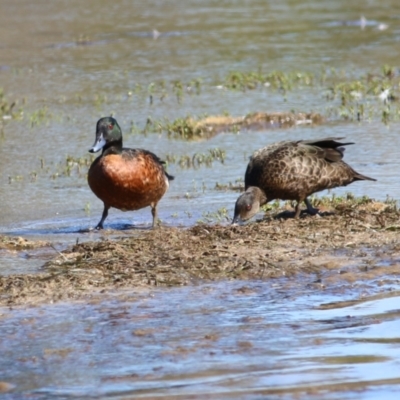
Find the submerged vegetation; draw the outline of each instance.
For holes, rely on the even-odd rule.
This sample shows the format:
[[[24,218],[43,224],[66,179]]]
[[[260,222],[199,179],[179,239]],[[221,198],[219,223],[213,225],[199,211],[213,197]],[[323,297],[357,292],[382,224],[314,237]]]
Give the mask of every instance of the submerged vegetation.
[[[207,153],[196,153],[191,156],[189,155],[183,155],[179,156],[170,154],[168,154],[164,157],[166,162],[169,164],[178,164],[182,168],[198,168],[203,165],[210,167],[214,161],[218,161],[223,164],[225,160],[226,156],[225,151],[219,148],[209,149]]]
[[[225,91],[245,91],[248,97],[251,91],[271,91],[282,94],[287,101],[291,92],[300,91],[306,89],[321,100],[318,112],[308,112],[308,115],[319,116],[311,123],[321,123],[324,119],[361,121],[378,118],[386,124],[400,119],[400,74],[397,67],[384,65],[379,72],[371,72],[360,76],[357,72],[341,71],[330,68],[323,69],[318,74],[307,71],[261,71],[231,71],[225,76],[212,81],[198,78],[186,82],[179,80],[168,81],[160,79],[145,84],[135,83],[133,87],[112,93],[106,92],[99,92],[89,96],[78,92],[71,100],[64,97],[56,102],[85,104],[98,112],[112,104],[114,108],[120,103],[133,101],[146,102],[155,109],[159,103],[174,101],[180,107],[187,97],[197,96],[211,90],[214,97]],[[241,129],[255,129],[252,117],[262,114],[266,116],[258,129],[264,129],[268,127],[287,127],[302,121],[295,117],[301,113],[293,112],[287,124],[284,119],[277,117],[280,113],[268,110],[257,110],[246,116],[230,117],[226,115],[196,116],[178,117],[172,120],[168,117],[155,120],[150,116],[141,129],[132,122],[131,133],[157,133],[166,132],[171,139],[195,140],[210,137],[222,131],[236,132]],[[47,101],[38,109],[32,109],[28,101],[8,101],[4,91],[0,89],[0,120],[16,119],[27,120],[31,128],[50,121],[57,115],[52,109],[53,104]],[[17,111],[18,102],[20,106]],[[22,109],[23,104],[26,110]]]
[[[3,90],[3,89],[0,88],[0,120],[6,120],[19,118],[23,115],[21,110],[17,110],[16,111],[17,101],[11,101],[13,102],[8,101]]]
[[[248,72],[232,71],[228,75],[224,80],[223,88],[234,90],[252,90],[263,87],[286,92],[300,86],[313,86],[316,76],[308,72],[298,72],[294,71],[286,73],[282,71],[273,71],[266,73],[259,71],[258,72],[252,71]]]
[[[154,120],[148,119],[143,133],[150,131],[161,133],[166,132],[169,138],[187,140],[187,141],[208,139],[222,132],[231,132],[236,133],[242,130],[258,130],[278,128],[285,128],[303,124],[321,124],[324,120],[323,116],[317,113],[273,112],[269,113],[265,112],[255,112],[244,116],[234,117],[227,115],[218,115],[202,117],[193,117],[179,118],[173,121],[165,120]]]

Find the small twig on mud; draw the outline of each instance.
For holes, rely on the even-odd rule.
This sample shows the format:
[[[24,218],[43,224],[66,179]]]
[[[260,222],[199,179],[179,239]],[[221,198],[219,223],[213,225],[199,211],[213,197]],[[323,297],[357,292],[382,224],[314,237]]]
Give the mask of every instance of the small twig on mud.
[[[65,255],[58,251],[53,244],[50,244],[50,247],[60,255],[64,260],[64,261],[68,261],[68,260],[65,256]]]

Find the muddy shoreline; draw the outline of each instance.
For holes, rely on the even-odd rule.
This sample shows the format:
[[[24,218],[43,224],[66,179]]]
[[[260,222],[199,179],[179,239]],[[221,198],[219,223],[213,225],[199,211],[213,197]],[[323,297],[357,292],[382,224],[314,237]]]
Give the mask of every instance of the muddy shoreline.
[[[154,230],[131,230],[118,239],[106,238],[116,233],[109,230],[99,233],[99,240],[76,245],[60,253],[42,267],[41,271],[35,274],[17,274],[0,277],[0,305],[7,306],[90,299],[123,289],[135,289],[158,286],[179,286],[219,280],[248,279],[264,280],[303,274],[315,275],[315,281],[322,290],[326,284],[336,284],[341,281],[351,282],[363,280],[397,280],[400,276],[399,212],[394,202],[384,203],[352,198],[340,201],[332,200],[325,204],[320,204],[321,214],[314,217],[305,214],[298,220],[294,220],[290,205],[283,208],[267,211],[262,221],[255,221],[243,226],[197,225],[188,229],[161,227]],[[32,248],[36,243],[13,238],[7,240],[2,237],[2,248],[11,251],[21,249],[22,244]],[[37,246],[45,246],[47,242],[37,242]]]

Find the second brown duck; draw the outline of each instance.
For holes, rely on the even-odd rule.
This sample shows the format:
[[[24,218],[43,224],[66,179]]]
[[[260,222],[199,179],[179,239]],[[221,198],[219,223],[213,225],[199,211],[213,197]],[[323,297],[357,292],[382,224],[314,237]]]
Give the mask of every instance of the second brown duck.
[[[358,173],[342,160],[344,153],[344,146],[354,144],[338,142],[344,138],[324,138],[315,140],[284,141],[272,144],[254,152],[247,167],[245,175],[245,192],[236,200],[233,222],[248,220],[256,214],[262,205],[275,199],[288,200],[296,200],[295,218],[300,217],[300,204],[304,201],[310,214],[315,214],[319,211],[312,207],[307,197],[316,192],[350,184],[355,181],[362,180],[376,181],[374,179]]]

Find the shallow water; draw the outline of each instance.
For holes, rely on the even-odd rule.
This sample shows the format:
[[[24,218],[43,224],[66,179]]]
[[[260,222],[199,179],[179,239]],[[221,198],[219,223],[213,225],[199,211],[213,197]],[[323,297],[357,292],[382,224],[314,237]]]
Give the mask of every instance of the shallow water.
[[[62,174],[67,154],[85,158],[94,138],[96,120],[113,112],[123,129],[126,147],[144,147],[161,156],[194,154],[218,147],[226,151],[225,163],[214,161],[212,168],[184,169],[172,163],[168,171],[176,177],[159,206],[159,216],[164,224],[189,226],[224,209],[230,217],[237,192],[215,190],[215,185],[242,180],[248,157],[256,148],[283,139],[308,139],[328,136],[345,138],[357,144],[347,147],[345,159],[358,171],[379,181],[358,183],[332,191],[339,195],[350,191],[358,196],[366,195],[379,200],[400,198],[398,144],[400,123],[383,124],[379,118],[357,122],[334,119],[321,126],[221,134],[202,142],[184,142],[151,132],[146,135],[129,133],[132,121],[141,130],[148,118],[173,120],[179,117],[222,114],[237,116],[257,111],[315,111],[325,114],[332,105],[325,100],[324,88],[303,88],[285,93],[264,89],[243,92],[224,90],[220,86],[230,71],[308,71],[314,73],[332,67],[356,77],[379,72],[384,64],[397,66],[400,35],[400,2],[392,0],[358,2],[298,1],[198,1],[176,2],[115,0],[104,2],[0,0],[0,84],[10,102],[17,100],[24,118],[0,122],[0,233],[49,240],[53,245],[42,252],[1,253],[0,273],[36,272],[44,261],[73,242],[98,239],[102,234],[82,232],[99,221],[103,206],[87,187],[84,167],[79,173],[74,169],[69,177]],[[4,310],[0,325],[1,339],[0,379],[17,385],[14,393],[3,398],[134,397],[187,397],[254,398],[271,395],[290,398],[302,395],[333,399],[354,398],[397,398],[400,381],[396,331],[399,331],[398,296],[363,298],[363,292],[346,286],[338,295],[275,283],[227,283],[138,294],[136,299],[107,301],[97,304],[59,304],[30,309]],[[192,79],[202,79],[201,94],[185,89],[180,104],[170,88],[164,101],[155,96],[153,105],[149,101],[149,86],[152,82],[181,80],[187,86]],[[112,209],[105,225],[122,231],[132,223],[140,229],[150,227],[150,209],[127,213]],[[356,298],[362,299],[351,307],[318,308],[318,304]],[[242,295],[238,289],[243,286],[251,288]],[[153,29],[160,33],[156,40]]]
[[[361,295],[360,287],[352,297],[355,302],[343,302],[343,294],[335,294],[337,288],[320,291],[315,285],[297,279],[271,282],[228,282],[144,293],[130,293],[118,299],[77,305],[60,304],[9,312],[2,315],[0,337],[2,379],[15,385],[15,392],[4,395],[4,399],[85,398],[228,398],[256,399],[265,396],[292,398],[313,396],[326,399],[395,398],[400,392],[399,347],[399,291],[378,295]]]
[[[378,178],[378,183],[357,183],[348,188],[334,190],[339,194],[349,191],[379,199],[400,197],[400,187],[397,182],[398,156],[394,151],[398,138],[398,122],[386,127],[378,120],[355,123],[333,123],[317,127],[304,127],[235,134],[221,134],[206,142],[192,143],[171,140],[163,135],[129,135],[131,121],[141,130],[150,116],[153,120],[228,113],[235,116],[257,111],[318,111],[324,114],[331,105],[324,100],[323,89],[294,90],[284,94],[273,90],[237,91],[217,89],[230,71],[274,70],[318,72],[331,66],[349,75],[361,76],[369,72],[380,73],[383,64],[396,65],[398,55],[394,51],[400,38],[397,13],[400,7],[397,1],[371,2],[350,7],[340,2],[289,1],[284,3],[227,1],[218,3],[189,1],[182,8],[178,3],[107,1],[99,11],[95,2],[77,3],[58,0],[51,3],[1,1],[0,32],[4,38],[0,51],[0,83],[9,101],[18,100],[24,114],[23,121],[5,121],[0,140],[0,192],[2,203],[0,210],[0,232],[40,230],[44,222],[55,229],[65,226],[72,230],[95,225],[100,217],[103,204],[88,190],[84,171],[78,175],[74,169],[69,177],[62,174],[66,156],[85,157],[94,139],[95,124],[100,117],[114,113],[124,131],[126,147],[146,147],[160,156],[204,153],[217,146],[226,152],[225,165],[214,161],[213,167],[185,170],[173,164],[168,169],[177,177],[160,205],[160,217],[165,223],[191,225],[207,213],[226,207],[231,215],[236,193],[215,191],[215,182],[224,184],[242,179],[249,155],[257,148],[277,140],[339,136],[357,143],[346,151],[346,160],[362,173]],[[155,96],[154,104],[150,105],[146,91],[151,82],[165,81],[167,86],[178,79],[187,84],[198,77],[203,81],[200,95],[185,93],[180,105],[171,90],[162,102]],[[149,224],[151,219],[149,210],[125,214],[112,209],[107,223],[122,221],[138,224]],[[363,30],[357,24],[362,14],[369,21]],[[144,88],[141,95],[134,95],[137,84]],[[379,30],[377,23],[387,23],[388,29]],[[155,41],[152,32],[156,28],[161,34]]]

